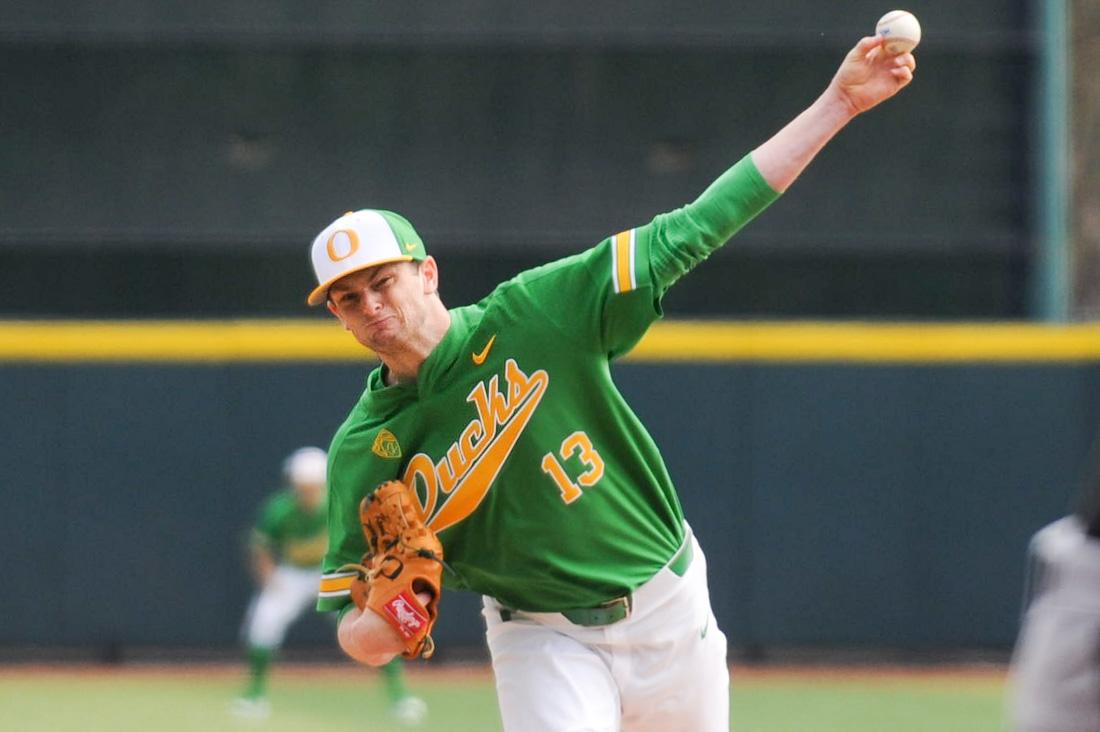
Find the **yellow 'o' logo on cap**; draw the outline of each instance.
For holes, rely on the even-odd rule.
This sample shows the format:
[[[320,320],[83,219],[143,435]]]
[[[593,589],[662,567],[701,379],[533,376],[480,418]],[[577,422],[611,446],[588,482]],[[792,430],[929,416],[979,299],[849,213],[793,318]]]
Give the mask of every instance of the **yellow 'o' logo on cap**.
[[[327,252],[328,256],[332,262],[338,262],[348,258],[355,254],[359,247],[359,240],[357,234],[354,230],[349,230],[341,229],[333,233],[329,238],[327,242]]]

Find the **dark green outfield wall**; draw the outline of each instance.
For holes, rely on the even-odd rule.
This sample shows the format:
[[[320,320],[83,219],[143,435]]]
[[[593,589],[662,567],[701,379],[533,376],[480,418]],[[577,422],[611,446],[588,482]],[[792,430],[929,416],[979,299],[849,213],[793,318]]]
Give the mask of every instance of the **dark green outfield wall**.
[[[1008,647],[1015,634],[1025,544],[1030,533],[1068,508],[1100,415],[1100,368],[1093,364],[1028,366],[670,365],[635,362],[616,369],[622,387],[663,447],[689,517],[708,554],[714,606],[735,646]],[[77,646],[91,650],[132,645],[231,647],[250,591],[239,548],[255,504],[275,485],[281,457],[301,444],[324,444],[360,390],[364,370],[353,365],[113,366],[0,365],[0,544],[5,592],[0,593],[0,646]],[[476,597],[449,596],[437,638],[442,649],[481,644]],[[298,643],[332,639],[323,622],[315,620],[291,636]]]
[[[443,293],[450,304],[478,300],[505,276],[577,251],[692,200],[729,166],[776,131],[821,92],[845,52],[890,7],[879,2],[700,0],[688,3],[479,0],[381,2],[280,0],[195,0],[189,3],[42,0],[0,5],[0,207],[0,317],[304,317],[308,242],[335,215],[360,207],[392,208],[408,215],[443,268]],[[667,300],[668,313],[728,317],[1020,318],[1026,315],[1036,244],[1036,77],[1040,49],[1034,1],[1016,0],[929,1],[914,6],[924,29],[916,80],[902,95],[856,121],[827,147],[791,190]]]

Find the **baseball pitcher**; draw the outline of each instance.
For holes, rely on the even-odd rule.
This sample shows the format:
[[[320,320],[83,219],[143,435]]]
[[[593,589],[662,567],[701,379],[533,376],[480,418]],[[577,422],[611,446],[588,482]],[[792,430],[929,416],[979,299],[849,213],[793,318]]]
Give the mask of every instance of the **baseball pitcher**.
[[[867,37],[851,49],[823,94],[799,116],[723,174],[694,202],[612,236],[586,251],[520,274],[474,305],[447,310],[439,298],[440,268],[406,218],[374,208],[350,212],[326,227],[313,242],[311,253],[317,284],[307,301],[326,307],[354,337],[382,359],[331,445],[329,535],[318,608],[339,613],[338,639],[349,656],[368,664],[432,654],[431,629],[439,613],[439,583],[481,594],[504,729],[525,732],[560,730],[729,730],[726,639],[710,610],[704,554],[691,532],[658,448],[611,381],[609,361],[629,351],[661,314],[661,298],[670,287],[776,199],[847,122],[908,85],[916,68],[913,54],[888,55],[880,37]]]

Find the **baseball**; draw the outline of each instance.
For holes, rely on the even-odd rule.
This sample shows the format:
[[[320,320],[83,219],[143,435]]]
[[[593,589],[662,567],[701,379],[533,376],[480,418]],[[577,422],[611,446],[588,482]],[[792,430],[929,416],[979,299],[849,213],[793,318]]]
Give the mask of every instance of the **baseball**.
[[[921,29],[918,19],[911,13],[904,10],[894,10],[884,15],[877,23],[875,33],[886,38],[883,46],[888,54],[895,55],[912,51],[919,43],[921,39]]]

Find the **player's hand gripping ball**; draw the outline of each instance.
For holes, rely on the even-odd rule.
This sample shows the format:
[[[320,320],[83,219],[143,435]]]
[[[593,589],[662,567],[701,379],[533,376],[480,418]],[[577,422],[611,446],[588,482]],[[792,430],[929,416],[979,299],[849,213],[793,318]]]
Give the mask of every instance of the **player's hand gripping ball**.
[[[910,52],[918,45],[921,39],[921,29],[918,19],[911,13],[904,10],[894,10],[883,16],[876,25],[876,34],[885,38],[883,46],[887,54],[894,55]]]
[[[435,650],[430,633],[438,614],[443,564],[443,548],[435,533],[423,523],[414,493],[401,481],[386,481],[360,503],[360,518],[368,548],[359,565],[347,565],[359,573],[351,588],[351,599],[360,610],[370,609],[388,622],[405,642],[404,658],[431,657]],[[421,602],[418,592],[431,596],[427,602]]]

